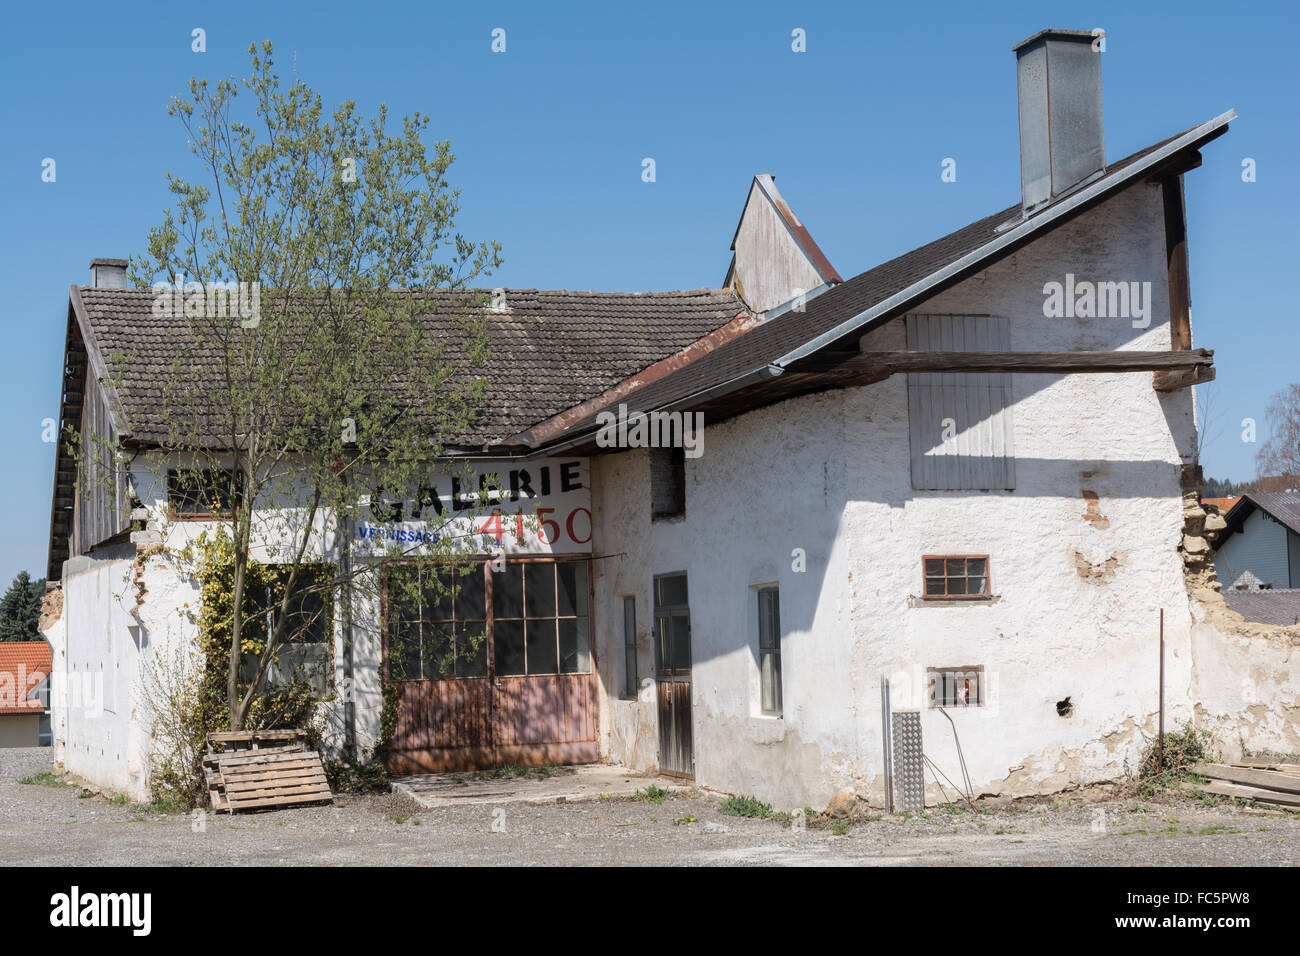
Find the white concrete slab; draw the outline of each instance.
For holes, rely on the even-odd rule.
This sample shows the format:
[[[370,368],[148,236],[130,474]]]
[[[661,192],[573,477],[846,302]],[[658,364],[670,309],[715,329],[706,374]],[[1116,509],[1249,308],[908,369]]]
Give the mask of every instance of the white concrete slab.
[[[679,779],[635,772],[620,766],[593,764],[569,767],[548,768],[545,772],[493,775],[492,771],[472,771],[411,775],[392,779],[392,786],[427,808],[482,804],[500,805],[509,803],[540,804],[592,801],[614,797],[628,797],[652,785],[673,792],[682,792],[694,789],[690,783]]]

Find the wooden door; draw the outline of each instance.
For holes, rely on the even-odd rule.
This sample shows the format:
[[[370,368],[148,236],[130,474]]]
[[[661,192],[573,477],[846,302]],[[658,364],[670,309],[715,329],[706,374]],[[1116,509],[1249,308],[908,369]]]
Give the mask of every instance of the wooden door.
[[[596,675],[590,647],[590,578],[587,558],[576,560],[531,559],[507,560],[505,568],[494,572],[490,561],[481,561],[468,570],[432,565],[397,566],[388,573],[406,580],[386,589],[385,680],[398,688],[397,714],[387,764],[394,773],[485,769],[506,764],[586,763],[599,759]]]
[[[693,734],[691,692],[691,639],[686,574],[657,576],[655,583],[655,659],[658,712],[659,764],[661,772],[694,778]]]

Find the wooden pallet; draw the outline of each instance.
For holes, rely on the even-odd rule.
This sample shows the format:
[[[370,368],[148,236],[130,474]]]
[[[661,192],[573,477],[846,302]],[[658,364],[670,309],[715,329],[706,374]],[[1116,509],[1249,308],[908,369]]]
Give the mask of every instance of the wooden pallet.
[[[308,803],[331,802],[333,798],[319,753],[305,748],[302,734],[296,730],[211,734],[203,763],[211,807],[215,811],[233,812]],[[217,747],[227,748],[215,753]]]
[[[1192,772],[1210,779],[1208,784],[1191,786],[1204,792],[1252,800],[1284,807],[1300,807],[1300,765],[1259,761],[1241,761],[1231,764],[1197,764],[1192,767]]]

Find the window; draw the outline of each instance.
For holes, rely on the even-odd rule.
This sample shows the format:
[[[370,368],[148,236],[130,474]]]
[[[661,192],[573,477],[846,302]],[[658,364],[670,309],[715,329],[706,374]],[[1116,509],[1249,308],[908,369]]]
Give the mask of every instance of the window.
[[[549,675],[591,672],[587,562],[514,561],[498,572],[486,571],[487,562],[456,568],[449,565],[397,565],[388,572],[389,667],[391,679],[401,681],[489,677],[488,641],[491,645],[495,676]],[[489,602],[485,572],[492,582]]]
[[[493,633],[496,675],[507,676],[566,673],[588,673],[590,669],[590,651],[587,565],[585,561],[570,562],[515,562],[492,576],[494,622]]]
[[[396,681],[431,680],[487,676],[486,601],[483,564],[463,568],[429,565],[401,565],[390,570],[388,584],[390,628],[390,675]]]
[[[690,625],[687,586],[687,577],[684,573],[661,576],[655,579],[655,663],[657,676],[670,677],[675,674],[689,675],[691,667]]]
[[[242,487],[242,474],[232,470],[210,469],[190,469],[186,470],[171,470],[168,474],[168,500],[172,516],[182,518],[206,518],[222,515],[229,516],[235,496]]]
[[[624,656],[623,699],[636,699],[638,691],[638,682],[636,648],[636,623],[635,596],[629,595],[623,597],[623,650]]]
[[[1012,377],[1010,373],[908,373],[907,379],[912,488],[919,490],[974,490],[1015,489],[1015,471],[1012,408]],[[960,315],[909,315],[905,317],[907,349],[930,352],[955,351],[1010,351],[1010,323],[1007,317]]]
[[[760,693],[762,712],[767,715],[780,716],[782,712],[782,685],[779,601],[779,591],[776,586],[759,588],[757,594],[759,646]]]
[[[654,448],[649,449],[652,508],[652,520],[682,516],[685,511],[685,453],[682,447]]]
[[[954,599],[971,600],[988,599],[990,595],[987,555],[974,556],[924,556],[923,561],[925,599]]]
[[[984,704],[984,695],[983,666],[958,668],[927,668],[929,701],[931,707],[946,707],[979,706]]]
[[[328,598],[332,579],[332,568],[327,565],[305,565],[300,567],[286,610],[287,621],[274,659],[268,668],[264,688],[282,687],[297,682],[307,683],[321,696],[327,692],[332,656],[331,603]],[[245,623],[244,637],[264,643],[279,624],[277,616],[291,569],[287,566],[272,566],[266,583],[250,590],[248,597],[251,612]],[[246,681],[255,677],[260,655],[245,652],[241,661],[241,675]]]

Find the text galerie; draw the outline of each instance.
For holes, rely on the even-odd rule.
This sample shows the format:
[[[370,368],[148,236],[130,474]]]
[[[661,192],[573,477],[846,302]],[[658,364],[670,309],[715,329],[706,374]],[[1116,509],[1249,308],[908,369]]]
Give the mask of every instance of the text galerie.
[[[435,480],[421,484],[413,498],[406,501],[386,499],[382,488],[370,496],[370,511],[375,521],[387,523],[408,520],[429,520],[425,510],[430,508],[439,519],[449,512],[471,511],[503,502],[517,502],[523,499],[546,498],[555,490],[562,494],[579,491],[584,487],[581,472],[582,463],[576,460],[559,463],[554,476],[550,465],[542,465],[534,469],[524,468],[509,469],[504,475],[485,473],[479,475],[477,492],[463,487],[459,477],[450,477],[450,496],[444,499]],[[409,505],[409,519],[405,510]]]

